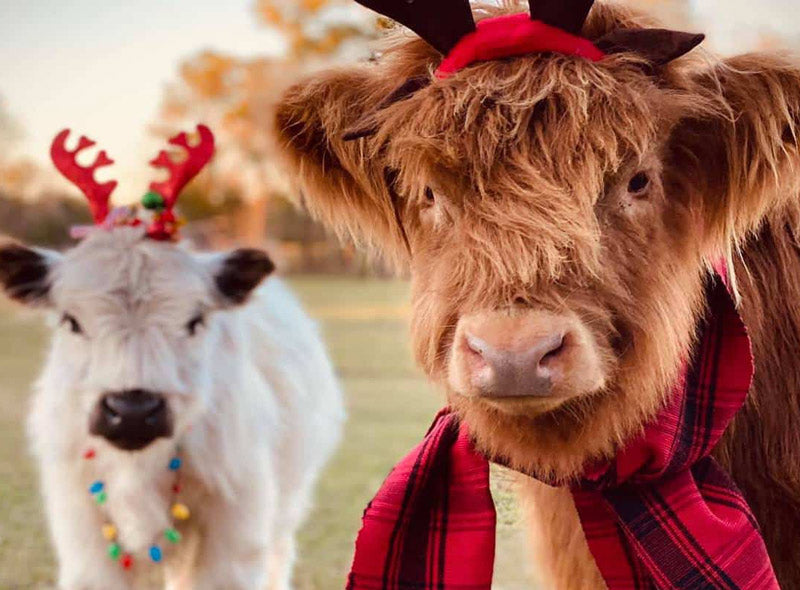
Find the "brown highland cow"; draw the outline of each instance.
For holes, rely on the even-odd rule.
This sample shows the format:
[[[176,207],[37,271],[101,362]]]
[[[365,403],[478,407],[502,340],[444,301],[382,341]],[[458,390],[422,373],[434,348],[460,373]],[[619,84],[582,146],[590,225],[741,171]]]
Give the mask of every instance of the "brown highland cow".
[[[692,345],[695,327],[703,311],[703,286],[712,261],[727,258],[754,346],[756,375],[748,401],[715,454],[743,491],[758,520],[781,586],[800,589],[800,281],[800,156],[797,143],[800,108],[800,65],[773,53],[757,53],[720,60],[699,50],[663,65],[645,51],[614,54],[598,62],[551,52],[477,63],[444,80],[432,75],[443,56],[428,44],[404,32],[370,63],[318,74],[288,90],[278,107],[275,125],[308,209],[328,224],[394,259],[413,279],[413,339],[417,360],[469,426],[483,451],[509,458],[512,468],[570,480],[589,459],[610,455],[657,412]],[[596,589],[604,584],[592,559],[569,492],[522,477],[537,566],[547,589]],[[648,17],[607,2],[594,5],[581,34],[592,41],[616,29],[653,26]],[[474,378],[475,354],[496,365],[491,383]],[[541,379],[537,368],[547,365],[552,379]],[[524,356],[528,372],[514,365]],[[536,349],[533,361],[520,353]]]

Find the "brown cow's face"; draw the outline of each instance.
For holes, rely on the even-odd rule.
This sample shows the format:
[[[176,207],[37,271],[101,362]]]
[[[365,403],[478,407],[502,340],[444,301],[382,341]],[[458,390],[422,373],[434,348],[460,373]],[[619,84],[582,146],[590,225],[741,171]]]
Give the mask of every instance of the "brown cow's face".
[[[426,89],[395,108],[397,126],[387,154],[398,198],[400,218],[410,246],[413,284],[413,334],[417,358],[431,377],[446,388],[452,404],[464,414],[485,447],[529,468],[571,472],[590,454],[601,453],[654,411],[675,375],[692,333],[700,282],[699,227],[694,226],[686,197],[669,193],[678,187],[671,177],[667,138],[672,122],[652,79],[632,69],[628,77],[581,82],[568,77],[562,87],[530,88],[531,77],[489,103],[473,79],[458,90],[459,109],[435,89]],[[472,122],[465,119],[478,102],[485,106]],[[552,69],[553,60],[532,60],[531,66]],[[546,457],[542,465],[531,464],[531,457]],[[553,72],[542,72],[541,79],[553,80]]]
[[[413,256],[412,263],[419,358],[431,375],[446,383],[452,392],[466,398],[478,398],[504,412],[538,415],[575,399],[601,392],[611,384],[623,351],[630,346],[635,316],[631,317],[631,294],[641,291],[642,270],[648,270],[672,254],[664,218],[666,209],[659,160],[654,156],[609,180],[605,194],[589,196],[595,203],[583,209],[567,187],[548,193],[531,189],[485,201],[475,194],[466,197],[474,202],[461,204],[443,189],[427,189],[423,199],[415,199],[406,206],[406,217],[415,219],[408,234]],[[549,217],[558,208],[571,209],[567,226]],[[637,252],[637,264],[629,264],[630,252]],[[431,318],[442,324],[431,330]]]
[[[704,270],[798,190],[796,120],[800,112],[800,70],[773,56],[743,56],[721,63],[687,56],[662,68],[649,67],[640,56],[621,53],[593,63],[572,56],[538,55],[476,64],[443,81],[431,75],[441,57],[420,41],[404,40],[371,64],[320,74],[289,89],[277,109],[276,126],[291,168],[298,176],[308,209],[333,227],[375,247],[410,270],[413,280],[413,339],[418,361],[465,419],[483,450],[504,457],[516,468],[559,479],[575,476],[590,459],[610,454],[656,412],[689,353],[702,298]],[[642,27],[645,21],[610,3],[597,3],[583,32],[591,40],[612,30]],[[385,104],[403,80],[422,80],[413,94]],[[371,130],[367,137],[349,142],[353,130]]]

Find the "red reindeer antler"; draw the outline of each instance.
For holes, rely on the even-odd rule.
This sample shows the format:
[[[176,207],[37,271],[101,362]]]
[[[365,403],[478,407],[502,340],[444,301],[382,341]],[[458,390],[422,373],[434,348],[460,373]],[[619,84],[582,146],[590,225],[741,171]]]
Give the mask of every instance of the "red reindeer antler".
[[[152,182],[149,189],[163,196],[166,209],[171,209],[174,205],[181,190],[197,175],[213,156],[215,147],[213,135],[209,128],[203,125],[198,125],[199,143],[195,146],[189,146],[187,134],[183,132],[169,140],[169,144],[180,147],[187,152],[187,159],[177,164],[167,151],[163,149],[150,163],[153,167],[169,169],[170,177],[164,182]]]
[[[72,151],[66,149],[66,140],[70,133],[70,129],[64,129],[54,138],[50,152],[52,161],[61,174],[78,187],[88,199],[95,224],[101,224],[106,218],[109,212],[109,199],[117,184],[116,180],[100,184],[94,178],[95,170],[113,164],[113,160],[108,157],[105,151],[100,151],[95,159],[94,163],[87,167],[80,166],[77,162],[77,156],[79,152],[95,145],[95,142],[84,136],[80,137],[77,148]]]
[[[148,229],[148,237],[158,240],[170,240],[177,239],[177,221],[173,212],[173,208],[182,189],[197,175],[213,156],[215,147],[213,135],[209,128],[203,125],[197,125],[197,132],[200,140],[196,146],[189,146],[187,134],[182,132],[169,140],[169,144],[182,148],[187,154],[186,160],[175,162],[167,151],[163,150],[150,163],[153,167],[169,169],[169,178],[162,182],[153,182],[150,186],[150,191],[143,200],[144,207],[155,210],[155,215]]]

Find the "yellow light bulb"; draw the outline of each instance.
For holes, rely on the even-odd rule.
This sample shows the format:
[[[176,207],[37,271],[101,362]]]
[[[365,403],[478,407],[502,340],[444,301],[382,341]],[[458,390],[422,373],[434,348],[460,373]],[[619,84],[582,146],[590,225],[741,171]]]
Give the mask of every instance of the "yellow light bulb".
[[[106,524],[102,526],[102,533],[104,538],[109,541],[113,541],[116,537],[117,531],[116,527],[112,524]]]
[[[190,516],[190,510],[185,505],[180,503],[177,503],[172,506],[171,513],[174,518],[178,520],[187,520]]]

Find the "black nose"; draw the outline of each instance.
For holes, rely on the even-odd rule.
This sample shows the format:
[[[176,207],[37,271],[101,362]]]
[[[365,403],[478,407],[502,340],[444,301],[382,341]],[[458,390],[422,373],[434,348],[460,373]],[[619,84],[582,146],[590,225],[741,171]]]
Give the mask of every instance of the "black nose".
[[[143,390],[137,389],[107,393],[101,398],[92,414],[90,421],[90,434],[102,436],[118,448],[126,450],[136,450],[144,448],[157,438],[172,436],[172,420],[165,400],[162,395]]]

